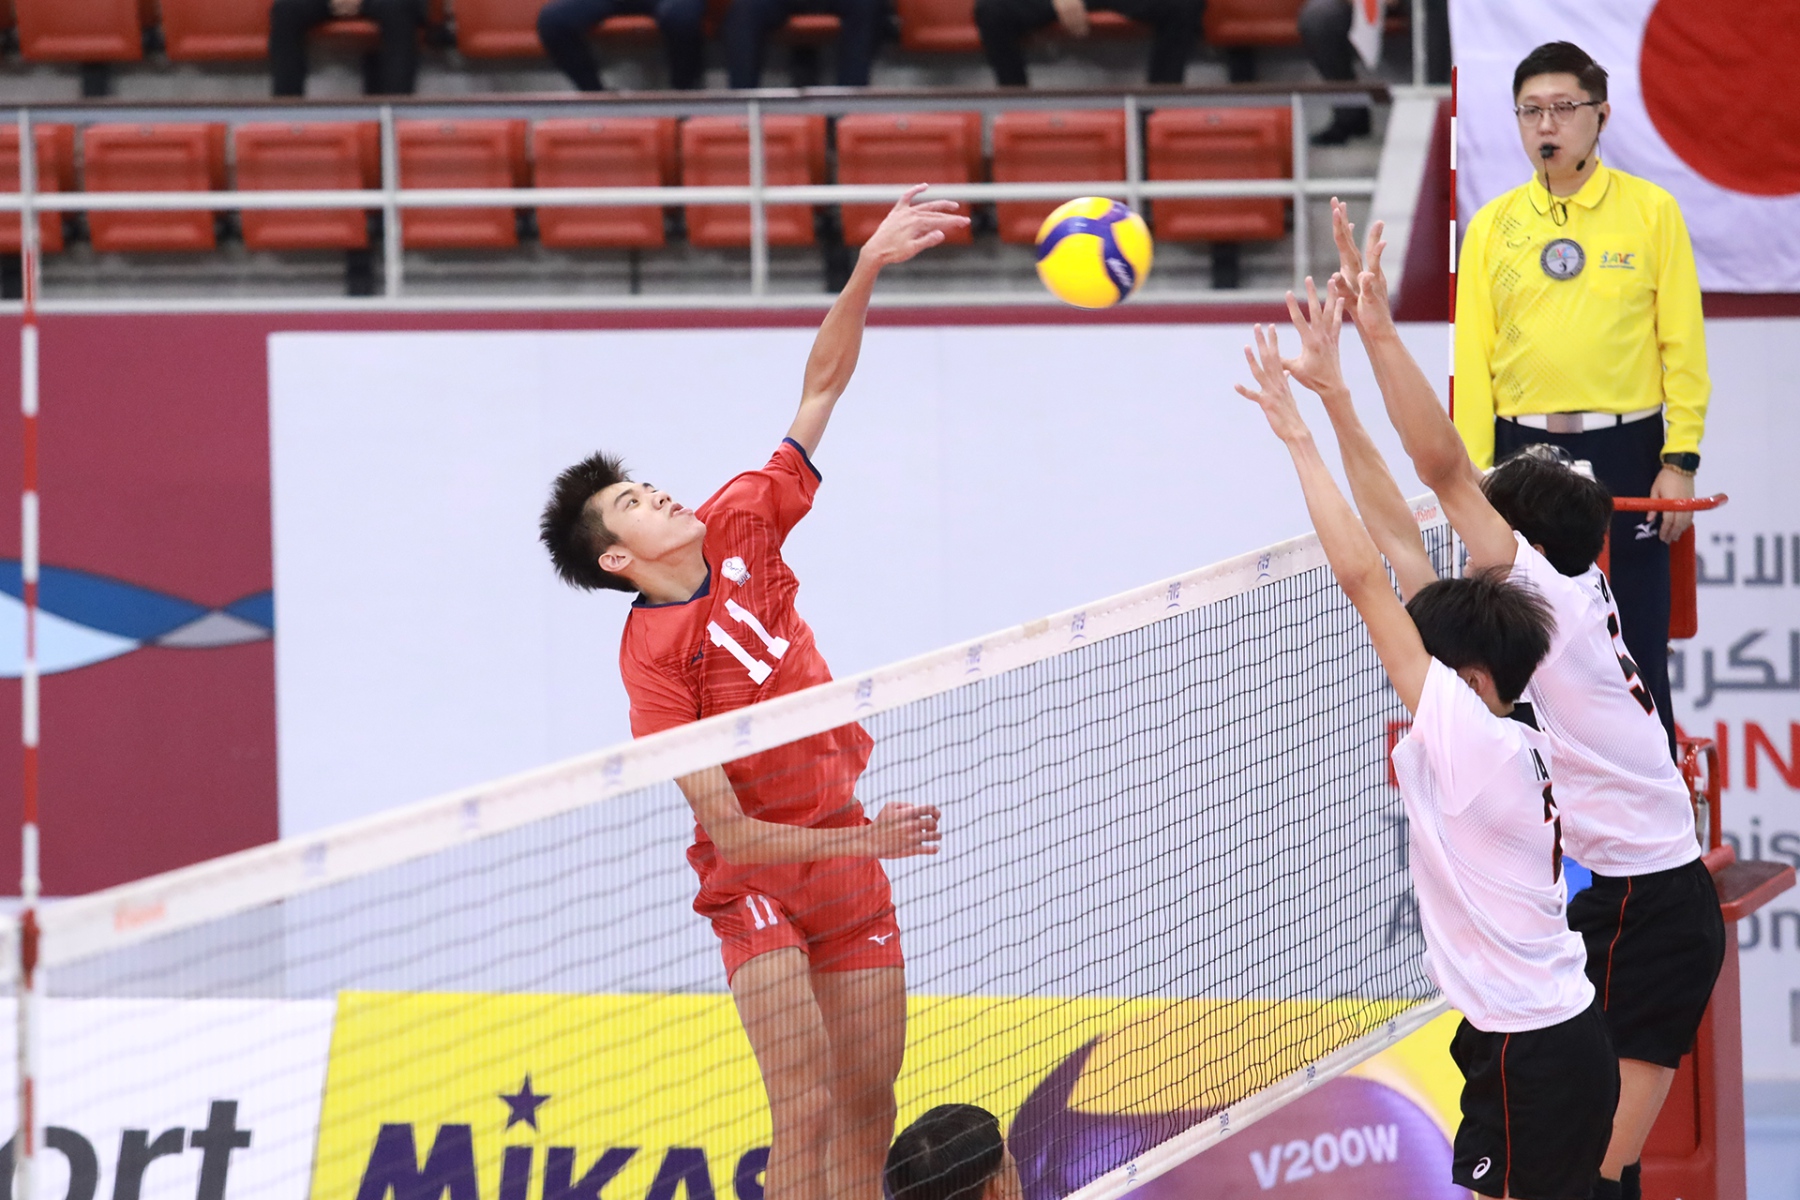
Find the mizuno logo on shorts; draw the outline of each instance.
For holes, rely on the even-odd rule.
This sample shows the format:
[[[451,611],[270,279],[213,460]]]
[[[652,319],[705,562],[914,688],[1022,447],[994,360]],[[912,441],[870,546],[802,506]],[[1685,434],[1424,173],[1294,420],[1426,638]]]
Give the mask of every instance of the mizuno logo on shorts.
[[[886,941],[890,939],[895,935],[891,933],[884,935],[870,935],[869,940],[876,942],[879,945],[885,946]]]

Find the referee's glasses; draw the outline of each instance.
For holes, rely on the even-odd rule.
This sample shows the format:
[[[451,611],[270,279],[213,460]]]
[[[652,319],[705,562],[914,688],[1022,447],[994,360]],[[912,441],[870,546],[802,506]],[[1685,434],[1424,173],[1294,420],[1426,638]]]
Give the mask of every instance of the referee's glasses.
[[[1560,101],[1547,107],[1535,105],[1515,105],[1515,113],[1522,124],[1536,124],[1546,114],[1551,115],[1554,125],[1565,125],[1580,109],[1588,107],[1598,107],[1603,101],[1572,102]]]

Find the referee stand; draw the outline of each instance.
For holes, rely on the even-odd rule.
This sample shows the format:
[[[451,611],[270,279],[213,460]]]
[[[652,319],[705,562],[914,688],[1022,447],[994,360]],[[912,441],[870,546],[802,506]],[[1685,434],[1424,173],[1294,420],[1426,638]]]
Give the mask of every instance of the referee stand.
[[[1692,1053],[1683,1059],[1642,1154],[1642,1194],[1646,1200],[1742,1200],[1746,1193],[1743,1063],[1738,942],[1734,927],[1727,938],[1724,961]],[[1705,861],[1713,877],[1728,928],[1796,885],[1796,871],[1791,865],[1766,861],[1738,861],[1732,848],[1722,842],[1721,783],[1718,749],[1711,739],[1679,736],[1680,767],[1695,805],[1697,825],[1705,831]],[[1671,548],[1671,638],[1692,638],[1698,631],[1695,531],[1691,526]],[[1728,498],[1722,495],[1685,500],[1614,497],[1616,511],[1704,511],[1720,507]],[[1603,549],[1601,567],[1610,566]]]

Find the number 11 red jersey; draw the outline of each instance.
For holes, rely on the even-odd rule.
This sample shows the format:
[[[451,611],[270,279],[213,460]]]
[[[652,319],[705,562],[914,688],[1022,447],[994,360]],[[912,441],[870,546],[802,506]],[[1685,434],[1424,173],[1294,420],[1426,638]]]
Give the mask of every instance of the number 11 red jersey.
[[[702,588],[688,601],[663,604],[634,603],[624,628],[619,667],[629,698],[632,735],[643,736],[831,680],[810,628],[794,608],[799,582],[780,555],[786,536],[811,507],[820,476],[798,444],[786,438],[763,469],[739,474],[698,508],[708,573]],[[873,741],[859,725],[850,724],[725,764],[725,770],[747,817],[803,827],[843,827],[866,822],[853,790],[868,760]],[[706,889],[734,890],[753,875],[764,888],[795,867],[732,868],[723,862],[699,825],[689,857]]]

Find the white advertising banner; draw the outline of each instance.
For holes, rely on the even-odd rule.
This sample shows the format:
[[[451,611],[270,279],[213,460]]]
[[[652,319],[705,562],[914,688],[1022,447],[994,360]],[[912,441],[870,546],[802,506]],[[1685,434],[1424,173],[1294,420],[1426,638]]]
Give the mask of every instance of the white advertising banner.
[[[43,1002],[38,1093],[44,1138],[32,1200],[306,1200],[317,1136],[336,1004],[332,1000],[136,999],[49,998]],[[0,1128],[16,1128],[17,1096],[13,1039],[9,1035],[0,1104]],[[14,1000],[0,1001],[0,1020],[8,1031],[17,1030]]]
[[[1454,0],[1451,24],[1458,78],[1458,202],[1463,223],[1484,203],[1527,180],[1535,167],[1521,143],[1511,92],[1514,68],[1533,48],[1548,41],[1570,40],[1606,68],[1612,112],[1598,147],[1606,163],[1665,187],[1679,202],[1692,236],[1703,291],[1800,292],[1800,144],[1793,135],[1791,85],[1777,83],[1778,73],[1792,70],[1791,54],[1756,40],[1755,22],[1767,21],[1791,32],[1796,16],[1790,3],[1740,7],[1723,16],[1702,5],[1633,0],[1581,5],[1555,0]]]
[[[1723,827],[1742,858],[1782,860],[1800,868],[1800,474],[1795,468],[1796,447],[1800,447],[1800,407],[1793,402],[1793,381],[1800,373],[1800,320],[1733,320],[1708,322],[1707,337],[1714,392],[1698,482],[1702,493],[1727,492],[1728,505],[1698,518],[1699,634],[1670,660],[1675,715],[1686,733],[1716,738],[1724,754]],[[1800,1080],[1800,892],[1789,892],[1740,925],[1746,1080]]]

